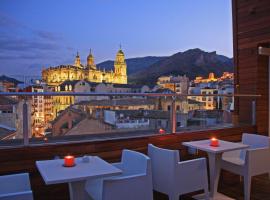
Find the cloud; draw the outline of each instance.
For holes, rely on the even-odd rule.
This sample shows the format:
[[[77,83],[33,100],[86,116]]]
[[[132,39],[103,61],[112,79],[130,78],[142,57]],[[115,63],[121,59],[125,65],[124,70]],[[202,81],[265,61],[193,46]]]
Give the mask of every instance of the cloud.
[[[39,40],[33,38],[33,39],[28,38],[24,38],[6,37],[1,37],[0,35],[0,49],[3,51],[23,51],[21,52],[36,50],[55,50],[59,48],[59,46],[57,43]]]
[[[48,60],[49,57],[51,61],[52,60],[56,60],[59,59],[60,56],[54,54],[54,52],[48,53],[41,53],[33,52],[35,53],[28,52],[20,53],[14,52],[13,54],[1,53],[0,56],[0,60],[33,60]]]
[[[74,49],[66,44],[63,39],[62,35],[58,33],[52,32],[46,30],[36,29],[13,19],[11,16],[4,14],[0,12],[0,71],[9,74],[16,74],[18,73],[36,75],[40,75],[43,66],[52,66],[56,65],[61,64],[66,60],[65,56],[66,52],[74,51]],[[10,66],[7,69],[6,66]]]
[[[26,52],[24,51],[44,50],[48,51],[55,50],[60,48],[59,41],[61,39],[60,35],[52,32],[41,30],[36,30],[29,27],[15,20],[11,17],[0,12],[0,51],[19,51]]]
[[[0,27],[5,28],[18,28],[25,27],[24,25],[11,17],[1,12],[0,13]]]
[[[41,30],[36,30],[38,31],[33,31],[36,35],[42,39],[54,41],[60,40],[61,38],[61,36],[55,33]]]

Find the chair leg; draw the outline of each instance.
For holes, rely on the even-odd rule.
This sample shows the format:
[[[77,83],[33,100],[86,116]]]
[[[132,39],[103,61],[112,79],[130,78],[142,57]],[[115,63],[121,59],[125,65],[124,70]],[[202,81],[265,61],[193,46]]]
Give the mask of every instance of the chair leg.
[[[204,194],[205,197],[203,198],[206,200],[210,200],[209,196],[209,192],[208,189],[204,189],[205,196]]]
[[[246,176],[248,175],[244,176],[244,200],[250,200],[250,196],[251,184],[251,176]]]

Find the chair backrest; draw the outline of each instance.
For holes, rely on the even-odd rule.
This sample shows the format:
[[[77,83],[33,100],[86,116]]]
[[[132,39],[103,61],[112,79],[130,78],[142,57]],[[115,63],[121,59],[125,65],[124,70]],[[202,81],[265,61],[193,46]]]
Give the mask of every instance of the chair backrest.
[[[123,172],[121,175],[104,179],[103,184],[103,196],[102,200],[109,200],[113,199],[124,200],[128,199],[131,200],[152,200],[153,198],[152,176],[151,169],[151,162],[149,157],[141,153],[135,151],[127,150],[123,150],[122,155],[122,166]]]
[[[122,157],[121,161],[123,165],[123,173],[124,175],[143,174],[148,174],[150,169],[150,173],[151,171],[151,166],[149,166],[150,162],[150,161],[149,157],[139,152],[134,151],[130,150],[124,149],[122,153]]]
[[[174,181],[175,169],[180,158],[179,157],[179,152],[175,150],[162,149],[151,144],[149,144],[148,147],[148,154],[151,159],[152,172],[153,176],[153,186],[154,190],[155,190],[166,193],[171,190],[171,188],[174,183]]]
[[[28,173],[20,173],[22,174],[18,174],[6,175],[0,176],[0,194],[5,194],[19,192],[27,191],[31,190],[30,182]]]
[[[243,133],[242,138],[242,143],[248,145],[249,145],[249,149],[264,148],[269,148],[270,146],[270,139],[269,137],[260,135],[247,133]],[[245,159],[246,150],[242,150],[241,153],[240,157],[243,159]]]
[[[265,148],[270,147],[270,139],[269,137],[255,134],[243,133],[242,138],[242,143],[246,144],[250,146],[249,149],[260,148]]]

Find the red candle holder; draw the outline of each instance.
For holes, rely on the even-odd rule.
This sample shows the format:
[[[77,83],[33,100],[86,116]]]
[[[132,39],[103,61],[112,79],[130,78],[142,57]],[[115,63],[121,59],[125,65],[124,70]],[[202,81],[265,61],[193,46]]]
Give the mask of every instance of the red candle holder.
[[[69,156],[65,156],[64,159],[64,167],[71,167],[75,166],[75,160],[74,156],[68,155]]]
[[[165,134],[165,130],[161,128],[159,130],[160,135],[161,134]]]
[[[210,142],[210,146],[217,147],[219,146],[219,142],[218,139],[215,138],[211,138]]]

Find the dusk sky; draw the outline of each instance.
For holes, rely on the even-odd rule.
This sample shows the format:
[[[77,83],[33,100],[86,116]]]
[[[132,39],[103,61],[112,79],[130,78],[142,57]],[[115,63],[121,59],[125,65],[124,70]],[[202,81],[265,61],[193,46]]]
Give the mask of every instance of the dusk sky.
[[[200,48],[206,51],[213,51],[232,58],[232,31],[231,0],[225,0],[0,0],[0,74],[13,75],[41,75],[41,70],[43,66],[47,67],[62,64],[73,64],[77,49],[84,63],[91,47],[97,63],[107,60],[113,60],[119,48],[120,42],[127,58],[149,56],[166,56],[192,48]]]

